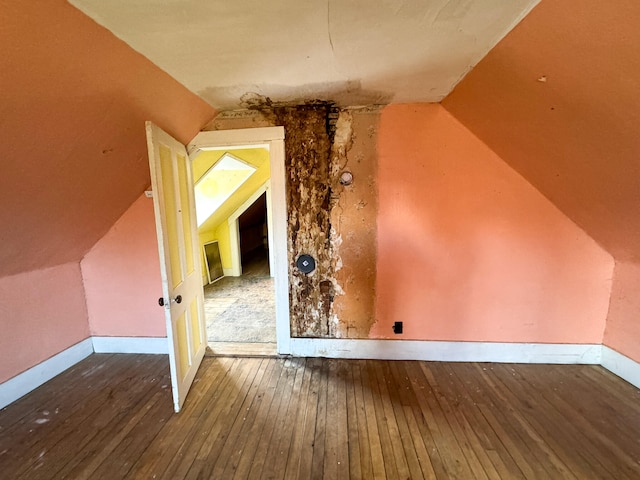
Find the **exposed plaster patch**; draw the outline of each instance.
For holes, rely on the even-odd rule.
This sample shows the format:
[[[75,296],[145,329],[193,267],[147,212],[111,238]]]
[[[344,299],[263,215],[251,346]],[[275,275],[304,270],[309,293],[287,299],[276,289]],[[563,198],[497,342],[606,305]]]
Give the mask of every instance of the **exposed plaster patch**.
[[[347,169],[353,174],[353,183],[348,186],[335,187],[339,199],[332,213],[332,223],[343,242],[335,248],[337,257],[340,261],[341,268],[336,270],[336,283],[342,286],[343,294],[337,297],[334,306],[334,313],[340,320],[340,334],[350,338],[367,338],[371,326],[374,322],[376,258],[377,187],[375,181],[377,173],[377,159],[376,142],[380,108],[375,108],[349,109],[349,141],[343,155],[335,160],[339,170]]]
[[[243,108],[250,109],[254,109],[264,111],[267,107],[271,107],[273,104],[270,98],[255,92],[247,92],[240,97],[240,104]]]

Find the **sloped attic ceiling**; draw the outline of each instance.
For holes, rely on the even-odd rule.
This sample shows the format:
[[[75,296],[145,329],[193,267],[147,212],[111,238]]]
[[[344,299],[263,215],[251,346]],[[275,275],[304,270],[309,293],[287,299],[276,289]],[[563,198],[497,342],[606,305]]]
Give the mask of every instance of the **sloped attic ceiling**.
[[[150,183],[143,121],[151,119],[186,143],[214,114],[213,109],[139,54],[63,0],[36,2],[9,0],[0,2],[0,43],[2,50],[0,61],[0,138],[2,146],[2,170],[0,176],[0,277],[79,260],[108,230]]]
[[[544,0],[502,41],[488,54],[442,104],[617,259],[617,261],[640,261],[640,27],[640,2],[624,0],[582,0],[562,1]]]
[[[342,105],[355,105],[409,102],[436,102],[442,100],[460,80],[539,0],[388,0],[349,2],[334,0],[282,0],[275,2],[258,0],[205,2],[197,0],[143,0],[134,2],[127,0],[69,0],[75,5],[216,108],[233,109],[244,107],[258,95],[285,102],[319,99],[335,101]]]
[[[495,43],[535,5],[535,1],[508,2],[487,0],[340,2],[336,1],[226,2],[168,1],[70,0],[212,104],[224,108],[245,107],[243,95],[252,92],[280,100],[326,97],[346,104],[439,101]],[[484,58],[444,101],[444,106],[619,260],[640,261],[640,50],[640,3],[627,0],[604,2],[594,0],[544,0]]]

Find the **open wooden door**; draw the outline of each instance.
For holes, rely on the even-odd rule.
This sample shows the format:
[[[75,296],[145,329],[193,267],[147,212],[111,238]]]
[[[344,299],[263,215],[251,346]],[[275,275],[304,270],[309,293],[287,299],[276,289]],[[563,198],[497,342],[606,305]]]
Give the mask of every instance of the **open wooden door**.
[[[163,289],[163,297],[158,301],[165,310],[174,406],[176,413],[181,409],[206,349],[204,298],[201,275],[201,259],[198,250],[198,238],[196,226],[192,175],[187,152],[183,145],[151,122],[146,122],[146,130],[153,196]]]

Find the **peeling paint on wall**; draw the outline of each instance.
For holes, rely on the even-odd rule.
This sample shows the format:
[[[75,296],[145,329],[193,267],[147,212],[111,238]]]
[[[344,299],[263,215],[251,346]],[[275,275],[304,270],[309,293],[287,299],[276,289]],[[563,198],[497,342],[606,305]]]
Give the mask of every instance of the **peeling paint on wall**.
[[[332,225],[339,240],[335,246],[336,255],[340,263],[336,271],[336,280],[342,290],[342,295],[337,296],[334,305],[334,313],[340,320],[340,335],[352,338],[367,338],[371,327],[375,323],[376,259],[376,243],[378,206],[377,171],[377,135],[380,109],[376,108],[352,109],[340,114],[349,116],[350,138],[343,155],[339,155],[334,164],[338,167],[334,182],[334,194],[338,199],[332,211]],[[346,186],[339,185],[339,176],[344,171],[349,171],[353,177],[353,184]],[[337,132],[334,148],[339,144]]]
[[[331,173],[331,144],[327,120],[331,109],[331,104],[322,103],[290,107],[280,107],[273,109],[278,123],[285,127],[285,163],[287,175],[288,244],[289,264],[293,265],[300,254],[309,254],[316,260],[316,269],[307,275],[294,268],[290,268],[290,307],[292,336],[303,337],[333,337],[337,335],[338,321],[332,311],[336,293],[335,264],[331,239],[331,206],[332,202]]]
[[[378,116],[378,109],[339,109],[331,102],[313,102],[302,105],[273,106],[268,99],[245,98],[248,110],[222,113],[207,127],[211,130],[279,125],[285,127],[285,156],[287,199],[291,334],[295,337],[366,338],[373,322],[376,262],[375,249],[377,197],[375,181],[376,163],[375,147]],[[311,255],[316,261],[316,269],[308,274],[301,273],[294,264],[301,254]],[[340,176],[348,168],[354,175],[354,184],[345,186],[340,183]]]

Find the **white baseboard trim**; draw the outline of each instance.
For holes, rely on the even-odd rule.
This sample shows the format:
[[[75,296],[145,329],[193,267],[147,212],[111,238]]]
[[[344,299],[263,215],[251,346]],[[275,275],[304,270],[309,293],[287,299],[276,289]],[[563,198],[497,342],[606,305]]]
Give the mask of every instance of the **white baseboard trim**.
[[[606,346],[593,344],[546,344],[478,342],[444,342],[436,341],[293,338],[289,342],[290,351],[286,353],[296,356],[361,359],[413,360],[459,362],[530,363],[571,364],[598,364],[640,389],[640,364]],[[3,408],[79,362],[94,352],[101,353],[168,354],[168,343],[166,337],[91,337],[67,349],[5,382],[0,385],[0,408]]]
[[[168,342],[166,337],[112,337],[92,336],[93,346],[93,350],[97,353],[123,353],[146,354],[168,354]]]
[[[225,277],[230,276],[240,276],[240,274],[235,270],[237,269],[229,268],[223,268],[223,274]]]
[[[602,347],[602,358],[601,365],[608,370],[636,387],[640,389],[640,363],[639,363],[620,353],[604,345]]]
[[[4,407],[25,395],[74,365],[93,353],[93,346],[91,338],[87,338],[31,368],[0,384],[0,409]]]
[[[549,344],[527,343],[463,342],[391,340],[292,338],[290,342],[290,355],[298,356],[362,359],[412,360],[459,362],[533,363],[566,364],[599,364],[601,360],[601,344]]]

